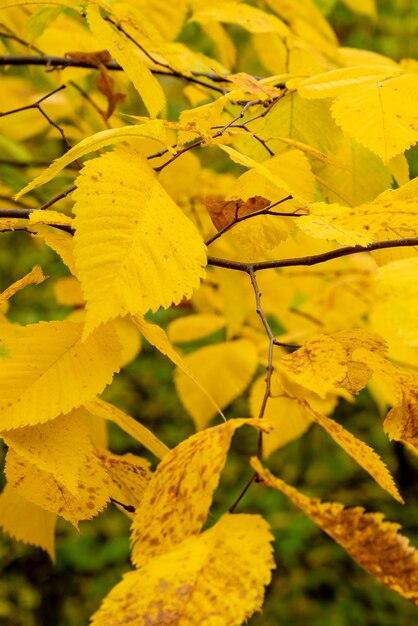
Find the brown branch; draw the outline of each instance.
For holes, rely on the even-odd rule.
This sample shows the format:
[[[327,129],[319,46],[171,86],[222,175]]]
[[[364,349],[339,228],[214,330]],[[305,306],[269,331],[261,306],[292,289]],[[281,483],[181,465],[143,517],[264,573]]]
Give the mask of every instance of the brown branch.
[[[49,208],[55,204],[57,202],[62,199],[66,197],[76,189],[76,185],[71,185],[70,187],[56,195],[48,201],[43,204],[36,209],[40,210],[44,210]]]
[[[80,95],[97,113],[101,118],[107,128],[111,128],[107,119],[106,120],[105,112],[100,109],[100,108],[91,96],[81,87],[74,81],[69,81],[69,85],[71,85]]]
[[[38,209],[32,209],[24,208],[20,209],[4,208],[0,208],[0,218],[5,218],[20,219],[29,220],[31,213]],[[75,231],[72,227],[68,225],[46,224],[53,227],[73,235]]]
[[[342,257],[364,252],[371,252],[377,250],[400,247],[411,247],[418,246],[418,237],[411,237],[402,239],[388,240],[373,242],[367,245],[356,245],[339,248],[323,253],[301,257],[290,258],[252,263],[240,262],[208,256],[208,265],[243,272],[249,274],[253,271],[258,271],[286,267],[311,266]]]
[[[115,504],[118,505],[128,512],[135,513],[136,509],[135,506],[131,505],[125,504],[112,497],[110,497],[110,501]]]
[[[40,114],[44,117],[50,126],[56,129],[59,133],[67,150],[71,148],[71,145],[68,140],[63,129],[49,116],[41,105],[44,102],[52,96],[66,88],[66,84],[64,84],[56,88],[29,105],[27,105],[6,111],[0,113],[0,118],[26,111],[31,109],[38,110]],[[76,159],[75,163],[80,167]]]
[[[255,481],[257,477],[257,474],[253,474],[247,482],[232,505],[228,508],[229,513],[233,513],[247,492],[250,487]]]
[[[40,66],[44,66],[49,69],[55,68],[60,69],[64,69],[68,67],[90,69],[97,69],[97,64],[86,60],[77,60],[65,57],[48,55],[39,56],[27,55],[0,55],[0,66],[28,66],[33,65]],[[190,76],[176,70],[170,71],[149,68],[153,74],[161,76],[169,76],[187,81],[222,94],[226,93],[224,89],[216,85],[199,80],[199,75],[215,83],[229,82],[227,77],[222,77],[215,73],[205,72],[191,72]],[[115,61],[111,61],[104,66],[109,70],[116,71],[123,71],[123,67]]]

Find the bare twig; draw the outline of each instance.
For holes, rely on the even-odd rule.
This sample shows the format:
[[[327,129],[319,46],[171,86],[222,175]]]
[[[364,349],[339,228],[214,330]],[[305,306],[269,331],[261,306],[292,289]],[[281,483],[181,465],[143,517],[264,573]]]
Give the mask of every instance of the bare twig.
[[[125,504],[112,497],[110,497],[110,501],[113,503],[118,505],[128,512],[135,513],[136,509],[135,506],[131,505]]]
[[[257,477],[257,474],[253,474],[247,482],[242,490],[234,502],[229,508],[229,513],[233,513],[247,492],[250,487],[255,481]]]
[[[76,185],[73,185],[68,188],[62,192],[56,195],[48,201],[38,207],[38,210],[44,210],[49,208],[55,204],[57,202],[62,199],[66,197],[76,189]]]
[[[38,110],[41,115],[45,118],[49,125],[56,129],[61,136],[64,144],[67,150],[71,148],[71,145],[68,141],[64,131],[47,113],[42,106],[42,102],[43,103],[52,96],[66,88],[66,85],[63,84],[48,93],[40,98],[36,101],[30,104],[3,112],[0,112],[0,118],[8,116],[14,114],[32,109]]]

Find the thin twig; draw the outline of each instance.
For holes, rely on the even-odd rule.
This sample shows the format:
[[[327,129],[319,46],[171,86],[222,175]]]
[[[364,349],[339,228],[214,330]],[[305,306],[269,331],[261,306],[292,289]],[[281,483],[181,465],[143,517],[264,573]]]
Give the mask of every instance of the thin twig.
[[[74,81],[69,81],[69,84],[78,91],[82,98],[86,100],[90,105],[98,114],[101,118],[107,128],[111,128],[110,127],[109,123],[105,116],[105,112],[100,109],[100,108],[91,96],[81,87]]]
[[[112,497],[110,497],[110,501],[113,503],[118,505],[128,512],[135,513],[136,509],[133,505],[131,505],[125,504]]]
[[[255,472],[247,482],[242,490],[234,502],[229,508],[229,513],[233,513],[247,492],[250,487],[255,481],[257,477],[257,475]]]
[[[155,172],[159,172],[169,165],[186,152],[194,148],[202,145],[205,140],[203,137],[199,137],[196,141],[182,148],[168,159],[166,162],[159,166],[154,168]],[[238,120],[242,118],[249,107],[259,102],[259,100],[252,100],[245,103],[242,107],[239,113],[226,124],[219,129],[212,137],[212,140],[220,137]],[[168,152],[168,149],[164,149],[147,157],[150,160],[162,156]],[[175,149],[176,145],[171,147]]]
[[[44,117],[50,126],[56,129],[59,133],[67,150],[71,148],[71,145],[68,140],[63,129],[50,117],[41,105],[44,102],[52,96],[66,88],[66,84],[63,84],[48,93],[40,98],[36,101],[30,104],[3,112],[0,112],[0,118],[8,116],[14,114],[32,109],[38,110],[40,114]],[[75,161],[76,164],[80,165]]]
[[[264,416],[268,401],[271,394],[271,382],[273,371],[273,360],[274,354],[275,338],[262,305],[261,298],[261,294],[254,270],[250,270],[249,274],[255,298],[256,306],[256,312],[264,328],[268,338],[268,359],[265,378],[265,390],[259,411],[258,419],[262,419]],[[263,433],[260,429],[259,434],[258,443],[257,456],[261,461],[263,450]]]
[[[56,195],[48,201],[38,207],[38,210],[44,210],[49,208],[55,204],[57,202],[62,199],[66,197],[76,189],[76,185],[73,185],[68,188],[62,192]]]

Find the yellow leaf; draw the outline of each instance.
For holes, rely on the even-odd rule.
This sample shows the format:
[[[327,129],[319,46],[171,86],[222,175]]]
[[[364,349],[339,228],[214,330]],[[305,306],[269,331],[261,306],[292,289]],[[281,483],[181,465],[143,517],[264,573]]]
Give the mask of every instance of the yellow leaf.
[[[73,274],[75,271],[75,261],[73,252],[74,244],[72,235],[66,232],[50,227],[43,225],[35,225],[30,228],[35,238],[41,240],[59,255],[64,263],[70,270]]]
[[[134,316],[133,321],[148,342],[155,347],[163,354],[169,358],[196,386],[202,395],[206,398],[206,402],[213,408],[214,415],[217,411],[223,417],[224,417],[216,401],[209,391],[204,387],[198,377],[196,377],[193,370],[188,363],[172,346],[164,330],[157,325],[148,322],[139,316]]]
[[[100,327],[83,343],[82,338],[83,324],[67,321],[57,322],[41,322],[22,327],[17,325],[3,325],[0,330],[0,340],[6,355],[0,374],[0,410],[2,431],[46,422],[79,406],[101,392],[112,379],[114,373],[119,370],[121,359],[121,350],[115,330],[110,324]]]
[[[218,147],[225,151],[235,163],[248,168],[252,168],[255,172],[281,190],[283,190],[303,200],[308,200],[312,199],[314,181],[308,160],[299,150],[291,150],[285,153],[277,155],[261,163],[260,163],[229,146],[218,144]]]
[[[385,419],[383,426],[386,433],[391,440],[401,441],[413,447],[418,454],[418,386],[411,384],[403,384],[402,395],[400,402],[391,409]]]
[[[222,316],[214,314],[205,313],[189,315],[177,318],[170,323],[168,327],[168,337],[171,342],[178,343],[196,341],[214,333],[225,326],[225,321]]]
[[[339,68],[315,75],[306,79],[299,84],[298,90],[302,97],[307,98],[322,98],[335,97],[341,93],[361,85],[376,84],[376,81],[395,76],[401,73],[400,68],[391,64],[389,60],[387,65],[380,64],[372,65],[358,65],[351,67]]]
[[[87,8],[87,20],[91,31],[98,43],[109,51],[115,59],[123,68],[129,78],[142,98],[151,116],[156,117],[166,105],[165,95],[158,81],[144,63],[144,54],[121,32],[107,23],[101,15],[98,7],[90,4]]]
[[[393,261],[378,269],[375,279],[376,287],[376,298],[372,313],[375,323],[379,322],[379,329],[384,337],[394,337],[412,347],[418,347],[418,328],[417,324],[418,312],[418,258],[412,257],[404,259]]]
[[[268,99],[278,97],[281,93],[279,89],[273,86],[270,86],[250,75],[244,72],[237,73],[228,75],[227,80],[231,83],[244,94],[250,94],[256,96],[260,99]]]
[[[314,203],[309,206],[309,215],[298,218],[297,226],[312,237],[338,241],[341,245],[366,245],[374,241],[399,238],[413,237],[418,235],[418,221],[417,178],[394,190],[388,189],[382,193],[374,200],[356,207],[347,207],[336,204]]]
[[[354,86],[337,97],[332,106],[332,113],[338,125],[342,128],[343,132],[380,156],[384,162],[388,162],[395,156],[405,151],[418,141],[418,114],[414,105],[418,94],[418,74],[406,74],[388,79],[379,80],[374,83]]]
[[[92,452],[92,446],[88,436],[85,424],[86,412],[82,409],[76,409],[66,415],[60,416],[44,424],[11,430],[1,435],[8,446],[13,448],[19,455],[38,468],[54,475],[58,482],[72,492],[76,492],[80,473],[84,466],[88,454]]]
[[[179,123],[181,130],[178,135],[178,143],[183,144],[196,139],[201,136],[205,142],[210,143],[212,140],[213,131],[211,130],[212,126],[220,123],[222,117],[220,117],[226,103],[226,96],[222,96],[213,102],[188,110],[184,110],[180,115]]]
[[[259,515],[224,515],[215,526],[198,536],[189,538],[169,552],[156,557],[139,570],[128,573],[118,585],[113,588],[93,617],[92,626],[109,626],[123,619],[126,626],[136,626],[140,624],[180,624],[184,626],[194,626],[198,624],[211,624],[218,626],[238,626],[262,606],[265,586],[270,582],[271,576],[270,570],[274,568],[271,546],[272,537],[268,524]]]
[[[220,475],[226,460],[232,437],[236,429],[245,424],[258,425],[257,420],[245,419],[235,419],[198,433],[185,440],[167,454],[161,462],[152,477],[141,503],[136,512],[132,528],[132,539],[133,547],[132,558],[135,565],[140,568],[152,558],[170,550],[186,538],[198,534],[206,520],[212,500],[213,494],[219,482]]]
[[[246,340],[236,340],[204,347],[184,357],[184,363],[222,410],[245,390],[254,375],[258,362],[258,358],[254,345]],[[177,369],[175,375],[175,382],[177,391],[182,402],[195,421],[197,428],[204,428],[208,422],[216,413],[215,407],[209,400],[181,369]]]
[[[286,445],[290,442],[302,436],[312,424],[312,420],[307,411],[303,409],[299,402],[285,394],[279,395],[274,396],[269,398],[263,416],[273,427],[271,431],[263,435],[263,453],[266,457],[276,450]],[[255,418],[259,415],[265,392],[265,377],[263,376],[256,380],[251,390],[249,402],[251,415]]]
[[[372,375],[373,371],[369,363],[370,354],[374,354],[382,359],[386,351],[386,343],[380,336],[371,331],[363,329],[352,329],[347,331],[341,331],[334,333],[333,337],[344,347],[347,357],[347,373],[345,378],[341,381],[340,386],[352,393],[357,393],[366,386]]]
[[[176,3],[170,3],[165,0],[134,0],[133,4],[155,27],[160,33],[164,40],[174,40],[180,32],[187,14],[188,4],[187,0],[176,0]]]
[[[4,532],[13,538],[24,543],[37,546],[48,552],[53,561],[55,557],[55,540],[54,533],[55,529],[56,515],[44,510],[23,497],[13,488],[7,483],[4,489],[0,496],[0,525]]]
[[[29,222],[32,224],[51,224],[58,225],[71,226],[73,221],[71,217],[62,213],[52,210],[35,210],[30,213],[29,218]]]
[[[80,282],[73,276],[66,276],[55,281],[54,286],[54,294],[58,303],[65,306],[80,307],[84,305],[84,299],[81,288]]]
[[[375,451],[362,441],[357,438],[342,426],[333,420],[309,408],[308,403],[304,402],[302,404],[313,420],[317,422],[334,440],[339,445],[371,475],[378,484],[400,503],[404,502],[395,484],[392,476],[384,463]]]
[[[19,494],[31,502],[52,513],[56,513],[76,526],[80,520],[91,519],[104,508],[108,500],[110,480],[97,458],[92,454],[87,457],[79,477],[76,494],[69,491],[59,482],[53,474],[41,470],[16,453],[13,449],[9,449],[6,459],[5,473],[8,481],[13,488],[17,490]]]
[[[74,239],[77,274],[87,301],[86,335],[101,323],[121,315],[146,313],[149,309],[156,310],[161,306],[166,308],[190,296],[204,274],[203,267],[206,263],[204,244],[195,227],[170,198],[147,163],[135,149],[121,149],[88,162],[76,181],[77,189],[74,195],[76,202],[74,207],[76,232]],[[113,195],[115,187],[119,189],[117,204]]]
[[[347,373],[347,354],[342,345],[331,336],[318,334],[307,341],[302,347],[291,354],[283,356],[277,363],[277,368],[280,373],[286,375],[293,381],[314,392],[323,398],[330,392],[335,390],[344,379]]]
[[[318,182],[322,185],[324,198],[329,202],[345,203],[349,206],[357,206],[363,203],[372,201],[382,192],[390,188],[392,180],[391,172],[376,155],[356,142],[344,137],[332,156],[325,159],[325,163],[318,173]]]
[[[254,310],[254,298],[248,276],[241,273],[237,275],[233,272],[229,272],[216,267],[213,273],[216,277],[219,289],[219,294],[223,300],[223,311],[226,324],[226,339],[229,340],[239,335],[245,322]]]
[[[276,33],[284,37],[289,33],[288,28],[279,18],[241,2],[227,1],[213,2],[195,12],[191,19],[201,23],[214,22],[212,21],[238,25],[252,33]]]
[[[0,218],[0,232],[18,230],[26,230],[27,226],[27,221],[20,218]]]
[[[345,508],[341,504],[333,502],[322,502],[317,499],[306,497],[262,467],[258,460],[252,459],[252,465],[265,484],[282,492],[297,506],[348,552],[363,568],[383,584],[405,597],[418,604],[418,553],[410,544],[406,537],[398,533],[399,525],[385,521],[381,513],[366,513],[362,507]]]
[[[114,320],[113,324],[119,340],[122,353],[122,367],[123,367],[131,362],[137,357],[141,347],[141,336],[137,328],[129,318],[123,318],[119,317]]]
[[[147,449],[151,451],[157,458],[162,458],[168,453],[169,449],[163,442],[159,440],[157,436],[139,422],[116,407],[100,399],[97,399],[86,404],[86,408],[92,415],[97,416],[105,420],[112,421]]]
[[[111,479],[112,483],[110,490],[110,495],[123,504],[130,506],[137,507],[141,501],[152,474],[149,468],[149,462],[142,458],[130,453],[119,455],[113,454],[105,450],[99,450],[97,455],[102,465]]]
[[[124,126],[120,128],[111,129],[107,129],[94,134],[87,137],[74,146],[63,155],[54,161],[49,167],[22,189],[15,197],[18,198],[27,193],[48,182],[66,167],[74,161],[89,153],[111,145],[125,141],[129,137],[135,138],[146,137],[159,141],[162,145],[166,145],[166,130],[162,120],[151,120],[139,125]]]
[[[40,266],[35,266],[30,272],[20,279],[16,281],[2,292],[0,294],[0,305],[6,302],[19,291],[25,287],[31,285],[36,285],[42,283],[46,278]]]
[[[213,41],[216,47],[220,61],[225,67],[230,69],[235,64],[236,58],[236,51],[235,44],[225,28],[220,23],[214,22],[208,22],[201,25],[202,29]]]
[[[343,0],[344,4],[350,9],[354,12],[371,17],[376,17],[377,13],[376,0]]]

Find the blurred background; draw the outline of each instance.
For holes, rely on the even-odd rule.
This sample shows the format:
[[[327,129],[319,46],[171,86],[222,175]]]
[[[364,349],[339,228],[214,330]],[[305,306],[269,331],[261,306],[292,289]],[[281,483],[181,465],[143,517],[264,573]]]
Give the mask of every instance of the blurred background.
[[[344,552],[279,494],[254,484],[237,510],[241,512],[258,511],[268,519],[276,534],[277,569],[268,592],[263,614],[256,615],[248,623],[253,626],[411,626],[418,623],[418,609],[377,583],[354,563]],[[0,534],[0,623],[9,626],[85,626],[104,595],[129,568],[129,519],[113,505],[105,512],[93,521],[81,523],[80,534],[64,523],[58,525],[56,564],[52,564],[45,553],[12,541]],[[340,403],[336,418],[343,420],[349,415],[353,431],[371,443],[384,459],[393,473],[407,504],[405,508],[390,499],[320,428],[314,427],[302,438],[275,453],[272,459],[272,470],[304,492],[383,512],[390,519],[399,522],[413,542],[418,546],[418,461],[400,446],[389,444],[375,417],[378,410],[368,392],[363,392],[355,406]],[[193,424],[175,395],[172,383],[172,364],[145,345],[138,358],[119,375],[105,394],[105,398],[138,418],[171,447],[194,432]],[[374,50],[396,59],[418,57],[418,0],[378,0],[378,17],[370,16],[370,3],[365,0],[316,0],[331,21],[343,45]],[[0,253],[0,290],[21,276],[40,263],[45,273],[56,277],[65,274],[65,269],[53,252],[23,233],[2,234]],[[70,309],[56,304],[51,286],[46,282],[39,286],[27,288],[14,298],[9,317],[22,323],[66,317]],[[255,444],[254,435],[244,429],[235,438],[231,455],[216,496],[216,512],[220,515],[231,505],[249,475],[243,460]],[[113,452],[147,453],[116,428],[109,433]],[[16,188],[23,186],[19,171],[0,164],[0,175],[12,177]],[[230,408],[230,416],[248,415],[246,398],[241,398]],[[165,325],[180,312],[173,310],[155,316],[158,323]],[[189,41],[199,37],[198,26],[185,28],[182,39]],[[415,149],[408,154],[412,175],[418,174],[418,157]],[[39,192],[51,197],[54,185],[63,189],[63,178]],[[220,339],[214,335],[208,342]]]

